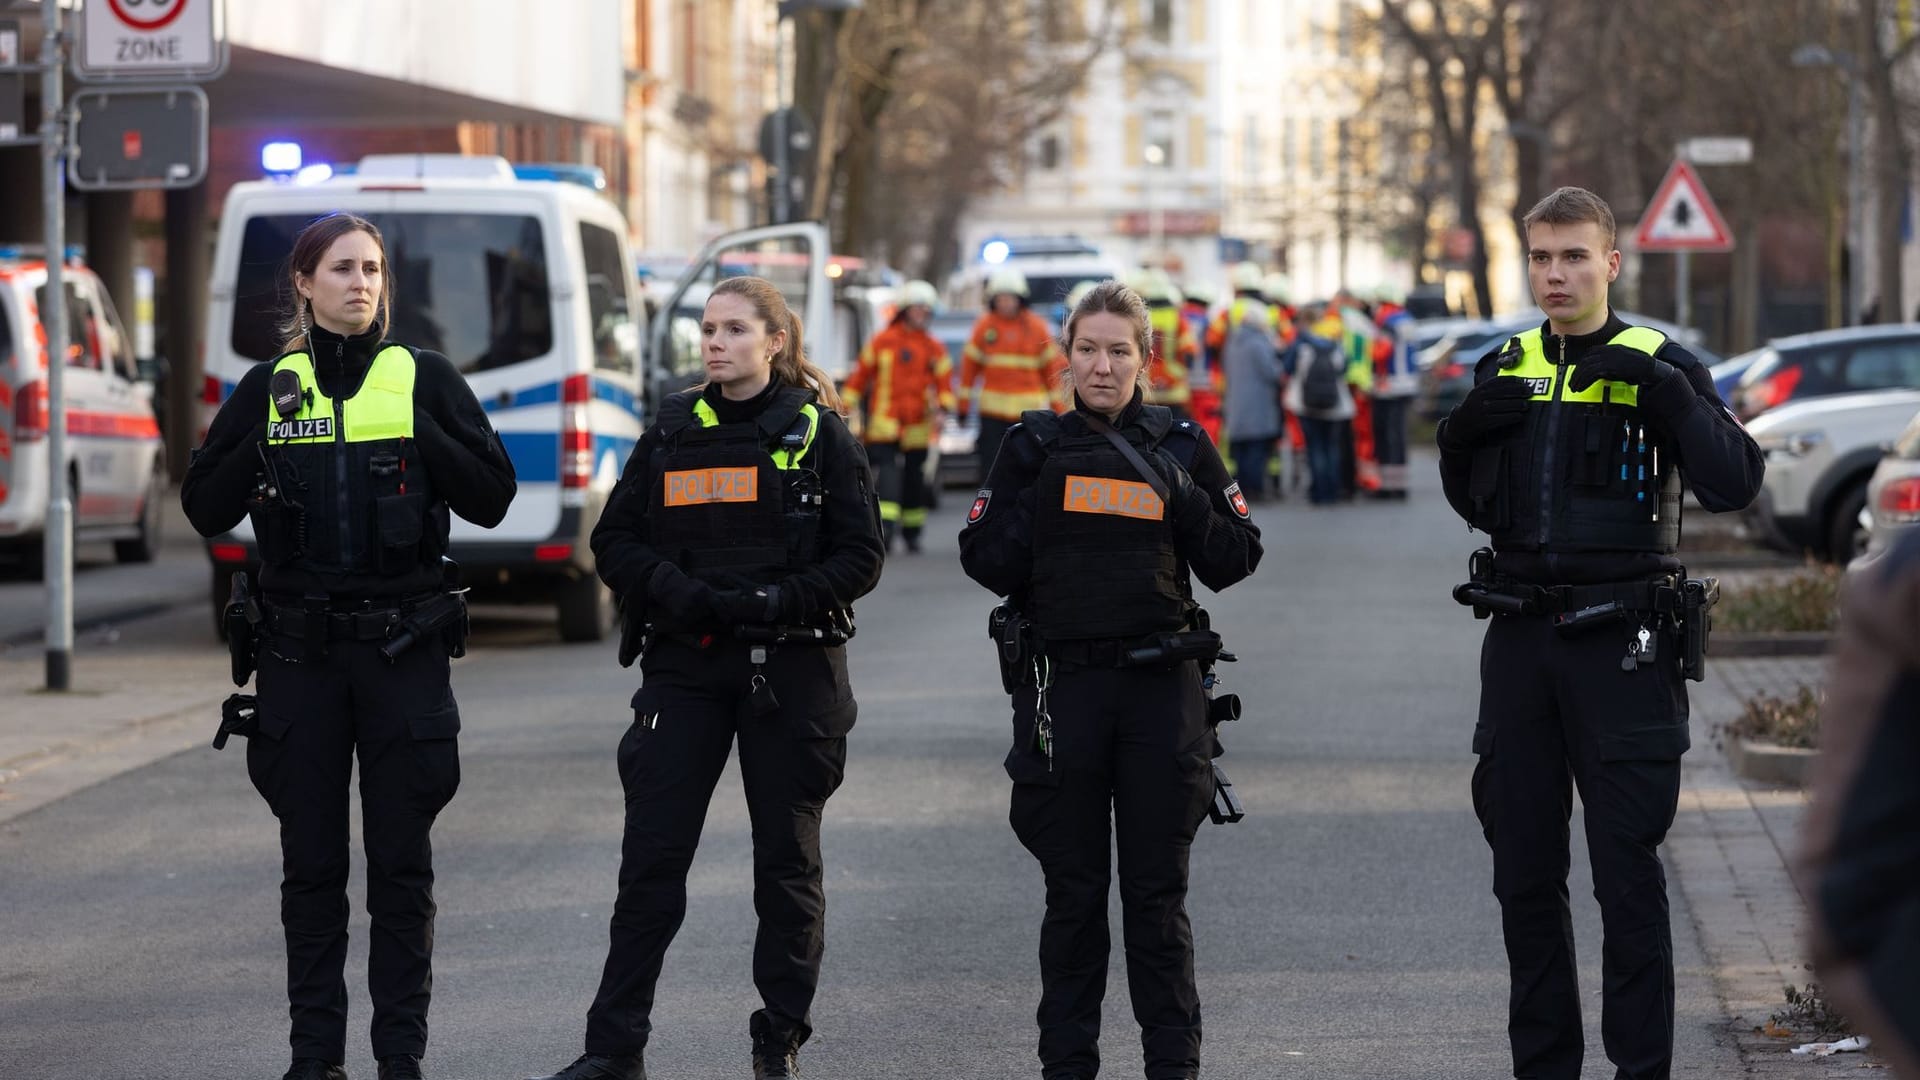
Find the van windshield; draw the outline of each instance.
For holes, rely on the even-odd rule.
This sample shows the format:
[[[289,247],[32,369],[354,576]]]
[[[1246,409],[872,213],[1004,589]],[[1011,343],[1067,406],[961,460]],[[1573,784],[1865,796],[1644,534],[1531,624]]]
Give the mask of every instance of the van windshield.
[[[532,216],[447,212],[365,215],[383,234],[392,271],[393,315],[389,336],[395,341],[446,354],[463,373],[498,368],[547,354],[552,348],[552,319],[543,234],[539,221]],[[243,235],[230,339],[235,354],[258,362],[281,353],[279,326],[287,307],[285,282],[293,240],[313,215],[289,214],[248,219]]]

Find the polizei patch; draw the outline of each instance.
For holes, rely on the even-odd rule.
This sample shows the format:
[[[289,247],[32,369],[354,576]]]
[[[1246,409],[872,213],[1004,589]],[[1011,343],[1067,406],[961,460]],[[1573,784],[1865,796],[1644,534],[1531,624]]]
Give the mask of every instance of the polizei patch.
[[[316,439],[331,439],[335,433],[334,418],[329,415],[314,417],[270,422],[268,426],[268,441],[290,441]]]
[[[967,523],[971,525],[977,523],[984,515],[990,502],[992,494],[991,489],[980,489],[967,515]]]
[[[1063,498],[1063,509],[1069,512],[1103,514],[1158,521],[1164,519],[1164,503],[1148,484],[1101,477],[1070,475],[1066,477]]]
[[[1225,489],[1223,493],[1233,511],[1243,519],[1250,519],[1249,507],[1238,483],[1236,482]]]

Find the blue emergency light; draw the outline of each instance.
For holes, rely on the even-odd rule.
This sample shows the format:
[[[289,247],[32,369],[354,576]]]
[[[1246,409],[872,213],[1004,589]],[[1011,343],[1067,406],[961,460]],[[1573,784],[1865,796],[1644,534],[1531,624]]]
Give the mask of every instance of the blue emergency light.
[[[992,240],[983,245],[981,252],[981,259],[988,264],[998,265],[1006,260],[1011,253],[1011,246],[1004,240]]]
[[[290,176],[301,170],[303,158],[302,149],[299,143],[287,141],[277,141],[264,144],[261,149],[260,158],[263,171],[271,175],[282,176]]]

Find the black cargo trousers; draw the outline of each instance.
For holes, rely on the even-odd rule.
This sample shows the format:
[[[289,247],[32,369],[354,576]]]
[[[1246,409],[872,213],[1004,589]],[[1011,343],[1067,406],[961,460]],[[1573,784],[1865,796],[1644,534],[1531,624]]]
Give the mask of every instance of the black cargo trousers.
[[[1039,860],[1046,884],[1046,910],[1040,934],[1041,999],[1038,1009],[1039,1053],[1045,1078],[1093,1078],[1100,1066],[1098,1041],[1110,946],[1108,900],[1113,875],[1109,852],[1116,839],[1129,989],[1149,1080],[1194,1077],[1199,1067],[1201,1020],[1194,968],[1194,943],[1185,904],[1191,844],[1211,802],[1214,741],[1197,663],[1187,661],[1170,668],[1059,668],[1047,698],[1053,729],[1052,761],[1035,742],[1035,691],[1025,688],[1014,696],[1014,745],[1004,764],[1013,782],[1009,822],[1022,843]]]
[[[584,1050],[597,1055],[635,1055],[645,1048],[651,1031],[650,1014],[664,956],[687,911],[686,882],[712,794],[737,737],[754,852],[754,907],[759,920],[751,970],[765,1007],[750,1018],[750,1026],[797,1045],[811,1035],[810,1014],[824,949],[825,904],[820,836],[823,807],[843,779],[847,734],[857,717],[842,647],[785,646],[771,649],[762,673],[779,706],[770,713],[757,712],[751,691],[754,674],[746,645],[724,637],[705,649],[670,638],[653,643],[642,660],[643,685],[633,698],[634,721],[620,741],[617,758],[626,804],[619,884],[603,977],[588,1016]]]
[[[272,634],[260,644],[257,680],[258,734],[248,739],[248,774],[279,820],[283,861],[281,912],[287,947],[292,1056],[344,1062],[347,998],[344,974],[348,936],[349,796],[354,760],[358,757],[370,920],[369,969],[372,1050],[375,1056],[425,1055],[435,912],[430,827],[458,788],[460,773],[457,746],[460,716],[450,688],[448,653],[436,635],[422,640],[390,663],[379,653],[379,641],[332,640],[323,654],[300,640]]]
[[[1637,637],[1638,619],[1563,638],[1547,616],[1494,615],[1485,636],[1481,663],[1482,693],[1472,747],[1480,757],[1472,778],[1473,803],[1494,857],[1494,893],[1499,900],[1511,976],[1509,1033],[1516,1077],[1577,1080],[1585,1050],[1567,883],[1572,795],[1578,789],[1602,924],[1602,1040],[1620,1080],[1664,1080],[1670,1075],[1674,1024],[1674,971],[1665,878],[1658,850],[1676,814],[1682,754],[1688,747],[1688,706],[1677,636],[1645,621],[1655,640],[1655,659],[1623,671],[1628,640]]]

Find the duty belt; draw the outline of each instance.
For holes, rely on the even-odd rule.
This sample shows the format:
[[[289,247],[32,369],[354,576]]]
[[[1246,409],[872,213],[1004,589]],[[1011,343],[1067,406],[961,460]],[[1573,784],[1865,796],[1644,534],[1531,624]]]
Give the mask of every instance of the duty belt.
[[[1189,629],[1148,635],[1140,638],[1073,639],[1044,641],[1039,644],[1038,651],[1056,662],[1076,667],[1095,668],[1167,667],[1189,660],[1208,662],[1218,659],[1230,661],[1236,658],[1223,650],[1220,636],[1209,629]]]
[[[264,605],[263,622],[268,632],[289,638],[304,640],[309,637],[309,626],[316,622],[324,627],[327,640],[351,640],[358,641],[385,640],[391,636],[394,628],[419,602],[431,598],[430,594],[400,602],[397,606],[375,607],[359,607],[342,610],[311,611],[303,607],[269,603]]]
[[[1497,579],[1490,582],[1469,582],[1455,588],[1454,597],[1460,604],[1504,614],[1553,615],[1590,609],[1612,604],[1626,611],[1672,614],[1681,608],[1680,577],[1668,575],[1647,580],[1603,584],[1544,586]]]

